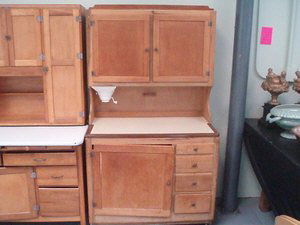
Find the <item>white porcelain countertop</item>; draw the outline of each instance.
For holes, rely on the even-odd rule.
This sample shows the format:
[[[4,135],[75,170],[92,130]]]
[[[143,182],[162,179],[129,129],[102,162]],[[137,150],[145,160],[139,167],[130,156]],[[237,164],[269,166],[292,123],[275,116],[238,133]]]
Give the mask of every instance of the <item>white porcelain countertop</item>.
[[[39,126],[37,127],[0,127],[0,146],[75,146],[83,144],[84,139],[88,126],[50,126]]]
[[[193,134],[197,134],[201,133],[210,134],[215,133],[209,125],[207,121],[202,117],[146,117],[138,118],[96,118],[93,124],[94,126],[90,134],[187,134],[185,133]]]

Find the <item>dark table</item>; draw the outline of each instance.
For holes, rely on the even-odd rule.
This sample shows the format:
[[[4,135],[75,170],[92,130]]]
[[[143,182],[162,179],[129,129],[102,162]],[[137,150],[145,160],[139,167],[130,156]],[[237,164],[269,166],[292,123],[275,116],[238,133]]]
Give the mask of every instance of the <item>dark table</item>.
[[[270,204],[276,216],[283,214],[291,216],[299,220],[300,218],[300,142],[296,140],[291,140],[280,137],[281,129],[277,127],[273,128],[267,128],[258,124],[258,119],[246,119],[245,123],[244,136],[245,145],[252,165],[255,173]]]

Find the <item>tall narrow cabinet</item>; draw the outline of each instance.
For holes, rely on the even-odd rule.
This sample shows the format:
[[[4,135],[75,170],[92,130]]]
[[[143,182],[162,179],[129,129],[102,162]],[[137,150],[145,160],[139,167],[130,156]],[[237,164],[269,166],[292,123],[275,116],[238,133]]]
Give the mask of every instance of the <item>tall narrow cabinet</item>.
[[[82,45],[83,7],[76,5],[0,5],[0,121],[0,125],[79,125],[85,123],[83,68],[83,60],[84,54]]]
[[[209,107],[209,97],[213,81],[214,65],[215,11],[205,6],[162,6],[98,5],[89,10],[87,23],[88,29],[88,78],[90,110],[89,120],[90,128],[86,136],[86,147],[89,218],[90,224],[112,224],[211,223],[214,219],[218,157],[219,135],[212,125]],[[113,96],[114,101],[101,102],[99,98],[101,93],[94,91],[103,86],[116,86]]]

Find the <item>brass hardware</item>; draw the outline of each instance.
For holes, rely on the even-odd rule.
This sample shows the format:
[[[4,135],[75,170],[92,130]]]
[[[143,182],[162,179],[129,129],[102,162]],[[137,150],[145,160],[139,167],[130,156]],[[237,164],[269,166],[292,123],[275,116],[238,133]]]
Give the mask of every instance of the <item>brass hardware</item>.
[[[48,159],[42,158],[34,158],[33,161],[38,162],[44,162]]]
[[[195,164],[192,164],[192,168],[197,168],[198,167],[197,163],[193,163]]]
[[[192,207],[196,207],[196,203],[192,203],[191,206]]]
[[[193,182],[192,185],[193,186],[197,186],[197,182]]]
[[[12,39],[10,35],[5,35],[6,42],[7,41],[11,41],[11,39]]]
[[[194,152],[198,152],[198,148],[194,148],[193,150]]]
[[[61,179],[65,176],[63,175],[59,176],[51,176],[52,179]]]

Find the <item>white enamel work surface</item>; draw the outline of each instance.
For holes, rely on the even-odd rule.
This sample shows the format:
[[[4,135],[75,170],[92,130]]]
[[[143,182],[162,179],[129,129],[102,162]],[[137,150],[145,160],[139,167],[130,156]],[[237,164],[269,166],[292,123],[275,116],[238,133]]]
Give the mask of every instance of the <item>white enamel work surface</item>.
[[[65,127],[60,127],[0,127],[0,146],[75,146],[83,144],[84,139],[88,126],[71,126]]]
[[[92,130],[91,134],[169,134],[192,133],[215,133],[210,127],[205,119],[201,117],[143,117],[141,118],[98,118],[94,120],[94,126]]]

